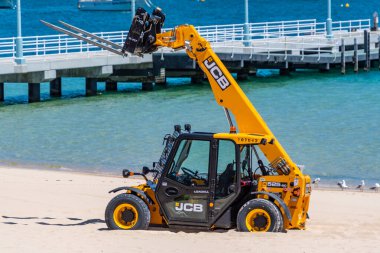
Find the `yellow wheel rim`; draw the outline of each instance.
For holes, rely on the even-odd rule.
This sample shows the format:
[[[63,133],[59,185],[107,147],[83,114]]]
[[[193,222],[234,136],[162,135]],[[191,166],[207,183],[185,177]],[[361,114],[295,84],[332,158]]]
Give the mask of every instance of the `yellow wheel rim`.
[[[270,216],[268,212],[262,209],[253,209],[247,214],[246,219],[246,226],[249,232],[267,232],[269,229],[271,225],[271,220]]]
[[[125,203],[118,205],[115,209],[113,214],[113,218],[117,226],[123,229],[129,229],[133,228],[136,224],[138,220],[138,212],[136,208],[132,205],[127,203]]]

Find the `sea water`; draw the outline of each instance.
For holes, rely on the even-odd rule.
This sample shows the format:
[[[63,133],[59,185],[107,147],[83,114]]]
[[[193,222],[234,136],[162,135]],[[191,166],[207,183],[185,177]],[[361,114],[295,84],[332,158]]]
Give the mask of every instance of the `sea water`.
[[[63,82],[63,99],[50,99],[48,84],[42,84],[42,103],[27,104],[27,84],[5,84],[6,103],[0,106],[0,163],[13,166],[28,166],[42,168],[61,169],[65,168],[106,173],[119,173],[122,168],[140,169],[144,165],[151,166],[151,162],[157,161],[162,149],[162,136],[172,131],[173,125],[191,123],[194,131],[228,131],[228,126],[223,111],[216,103],[208,83],[191,85],[188,79],[169,79],[168,87],[158,87],[152,92],[140,92],[141,84],[120,84],[118,93],[104,93],[104,84],[99,85],[100,95],[93,97],[84,97],[84,78],[65,78]],[[380,180],[380,138],[378,132],[380,120],[380,73],[375,68],[369,72],[350,73],[341,76],[338,72],[322,73],[311,71],[299,71],[287,77],[281,76],[275,71],[261,70],[258,76],[239,83],[282,144],[297,164],[305,165],[305,172],[312,176],[333,180],[345,178],[359,183],[359,178],[374,182]],[[23,1],[23,35],[55,34],[38,22],[39,18],[49,21],[63,20],[91,31],[127,30],[130,20],[130,13],[116,12],[82,12],[77,10],[75,1]],[[191,23],[197,25],[244,23],[244,1],[184,1],[156,1],[168,14],[166,26],[172,26],[179,23]],[[250,1],[250,18],[257,22],[268,21],[317,18],[322,21],[325,17],[325,1]],[[377,7],[374,2],[350,1],[350,8],[340,7],[340,3],[333,5],[333,18],[338,19],[370,18]],[[0,13],[1,28],[0,37],[15,36],[15,11],[3,9]]]

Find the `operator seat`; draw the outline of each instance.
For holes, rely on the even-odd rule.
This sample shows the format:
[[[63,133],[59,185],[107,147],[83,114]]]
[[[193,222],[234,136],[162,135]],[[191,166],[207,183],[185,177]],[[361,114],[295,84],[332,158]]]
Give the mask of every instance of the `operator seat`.
[[[229,195],[229,188],[234,182],[235,172],[233,163],[229,163],[226,167],[225,171],[219,176],[219,179],[217,183],[217,195],[221,197],[225,197],[225,196]]]

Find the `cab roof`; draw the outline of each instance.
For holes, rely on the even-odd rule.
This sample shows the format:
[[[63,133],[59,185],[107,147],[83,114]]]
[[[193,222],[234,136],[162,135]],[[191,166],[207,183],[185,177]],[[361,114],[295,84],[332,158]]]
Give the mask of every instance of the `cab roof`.
[[[201,137],[201,138],[204,137],[218,139],[225,139],[234,141],[236,144],[247,145],[266,145],[267,143],[272,144],[273,144],[275,140],[273,136],[255,133],[220,133],[200,132],[195,132],[191,133],[182,133],[185,135]]]

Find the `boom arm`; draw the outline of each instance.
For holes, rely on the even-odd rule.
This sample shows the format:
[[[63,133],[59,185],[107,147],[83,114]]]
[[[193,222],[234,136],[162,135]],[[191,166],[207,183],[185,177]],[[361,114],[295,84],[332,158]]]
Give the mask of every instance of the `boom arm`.
[[[190,25],[182,25],[177,27],[173,30],[165,33],[157,34],[155,45],[159,47],[166,47],[174,49],[186,49],[186,52],[190,58],[194,59],[207,76],[209,81],[217,103],[229,111],[234,115],[238,128],[241,133],[254,134],[252,133],[273,136],[274,136],[265,122],[219,58],[212,49],[209,42],[199,35],[195,28]],[[297,175],[301,174],[299,169],[286,152],[278,140],[271,140],[272,145],[258,145],[264,154],[271,163],[281,158],[285,160],[290,169],[290,174]]]

